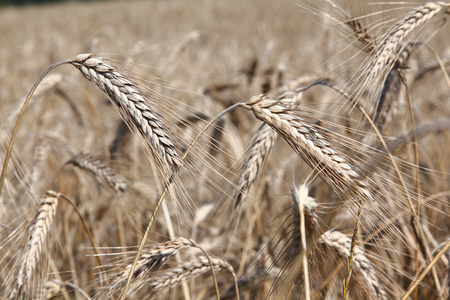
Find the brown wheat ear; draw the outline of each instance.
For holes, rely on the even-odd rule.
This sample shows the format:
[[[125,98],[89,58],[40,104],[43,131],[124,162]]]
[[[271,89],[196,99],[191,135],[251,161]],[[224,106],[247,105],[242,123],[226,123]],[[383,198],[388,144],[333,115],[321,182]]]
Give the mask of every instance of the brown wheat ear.
[[[394,111],[390,112],[396,102],[399,102],[399,98],[402,80],[401,72],[406,68],[410,56],[414,45],[413,43],[409,43],[403,50],[398,57],[392,69],[388,74],[383,84],[382,90],[376,109],[375,114],[373,118],[374,122],[380,131],[388,120],[388,115],[397,113]]]
[[[45,249],[48,240],[50,236],[59,196],[58,193],[51,191],[47,191],[40,203],[38,211],[28,228],[28,236],[25,248],[25,253],[17,275],[15,284],[9,296],[9,299],[17,299],[26,293],[28,286],[35,274],[35,272],[41,262],[41,258]]]
[[[354,34],[357,39],[363,46],[363,50],[369,53],[371,53],[376,47],[376,40],[372,37],[374,36],[370,35],[366,28],[360,21],[360,20],[353,18],[348,18],[345,22],[353,31]]]

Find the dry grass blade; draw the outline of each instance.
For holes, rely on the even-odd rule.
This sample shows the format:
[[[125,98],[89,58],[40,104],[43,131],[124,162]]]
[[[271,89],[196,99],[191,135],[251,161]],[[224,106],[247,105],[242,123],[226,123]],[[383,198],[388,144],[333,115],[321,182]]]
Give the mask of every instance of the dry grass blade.
[[[359,246],[355,246],[354,249],[352,266],[358,274],[365,279],[360,281],[367,287],[370,295],[370,299],[389,299],[384,289],[378,279],[376,271],[369,259],[366,256],[363,250]],[[350,248],[352,241],[349,237],[338,231],[327,231],[319,238],[320,242],[325,244],[336,251],[342,256],[347,259],[350,254]]]
[[[154,156],[163,166],[171,169],[178,168],[182,163],[177,151],[168,134],[166,128],[158,118],[156,113],[149,105],[140,91],[135,84],[134,84],[123,75],[113,66],[108,64],[101,59],[93,56],[93,54],[81,54],[71,60],[71,64],[78,68],[86,79],[96,84],[102,91],[108,95],[112,102],[121,114],[122,118],[130,125],[144,136],[145,140],[150,147]]]
[[[427,266],[419,275],[416,279],[411,285],[408,289],[408,290],[402,298],[402,300],[406,300],[414,290],[420,283],[428,272],[432,269],[435,264],[441,259],[448,250],[450,247],[450,240],[445,243],[445,244],[442,248],[436,255],[433,259]],[[448,266],[447,269],[448,271]]]
[[[44,249],[51,231],[58,201],[59,196],[58,193],[49,190],[41,201],[39,209],[28,229],[28,235],[27,242],[25,246],[25,253],[17,275],[15,284],[9,296],[10,299],[16,299],[25,293],[26,293],[28,284],[31,283],[32,279],[35,275],[36,270],[39,266]]]
[[[73,157],[69,162],[70,163],[80,168],[88,171],[95,175],[95,176],[104,180],[110,188],[112,188],[116,192],[125,192],[127,188],[126,182],[124,178],[118,175],[108,166],[101,160],[90,155],[81,153]]]

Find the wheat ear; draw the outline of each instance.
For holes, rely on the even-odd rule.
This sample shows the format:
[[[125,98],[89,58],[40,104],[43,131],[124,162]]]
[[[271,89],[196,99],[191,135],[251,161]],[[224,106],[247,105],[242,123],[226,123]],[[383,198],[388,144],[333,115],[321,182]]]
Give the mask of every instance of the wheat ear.
[[[93,54],[80,54],[69,62],[79,69],[85,78],[94,83],[108,96],[126,122],[131,125],[144,136],[145,140],[150,147],[154,156],[158,159],[163,166],[167,166],[173,169],[180,167],[182,162],[174,145],[163,123],[158,119],[157,115],[145,99],[138,87],[129,80],[117,70],[114,66],[108,64],[100,58],[93,57]]]
[[[427,2],[425,5],[418,7],[407,15],[401,20],[395,24],[391,30],[387,32],[384,38],[375,50],[367,75],[367,80],[370,81],[377,77],[380,72],[391,69],[397,60],[398,56],[402,51],[405,46],[404,41],[415,31],[422,27],[435,16],[439,14],[444,7],[449,7],[449,4],[442,2]]]
[[[124,178],[118,175],[108,166],[101,160],[90,155],[81,153],[73,157],[69,162],[70,163],[80,168],[88,171],[94,174],[95,176],[104,180],[110,188],[117,192],[125,192],[127,188],[126,182]]]
[[[192,242],[184,238],[179,238],[174,240],[156,245],[146,251],[140,256],[132,275],[133,279],[140,279],[149,272],[157,269],[178,253],[183,249],[192,246]],[[130,271],[133,265],[129,264],[116,277],[106,288],[106,293],[100,298],[104,299],[108,299],[118,291],[124,287],[130,274]]]
[[[374,123],[378,128],[381,131],[384,125],[391,110],[393,102],[398,102],[402,80],[401,75],[402,70],[406,67],[414,45],[413,43],[408,43],[398,57],[393,67],[388,74],[383,84],[382,90],[380,96],[373,119]]]
[[[86,54],[81,54],[72,59],[63,60],[50,65],[39,77],[28,94],[20,112],[13,130],[3,164],[2,171],[0,177],[0,194],[2,192],[9,160],[11,156],[12,150],[22,118],[32,96],[36,91],[39,85],[48,73],[57,67],[66,64],[70,64],[78,68],[85,78],[94,83],[108,96],[121,115],[122,119],[126,122],[143,136],[153,155],[161,164],[166,169],[176,170],[182,165],[182,161],[163,124],[158,118],[156,113],[148,104],[138,87],[129,80],[123,75],[113,66],[108,64],[100,58],[94,57],[93,54],[88,53]]]
[[[254,183],[264,165],[267,158],[276,140],[277,136],[276,132],[272,130],[268,124],[264,123],[260,127],[255,135],[242,168],[238,185],[238,189],[235,196],[235,208],[240,203],[244,196],[244,195]],[[278,99],[280,101],[289,105],[294,105],[300,102],[302,98],[302,94],[305,88],[301,87],[284,92]]]
[[[327,136],[312,125],[306,122],[293,110],[284,105],[281,101],[269,99],[266,95],[256,95],[249,100],[244,107],[252,111],[257,118],[269,125],[288,142],[293,149],[310,167],[319,172],[321,176],[325,176],[332,182],[334,187],[338,192],[342,192],[347,188],[366,199],[372,199],[372,195],[366,182],[361,179],[360,175],[343,154],[334,149]]]
[[[33,277],[35,271],[38,267],[51,231],[58,201],[59,195],[58,193],[51,191],[47,191],[40,203],[38,211],[28,228],[28,236],[25,248],[25,254],[18,273],[14,287],[9,296],[10,299],[16,299],[20,297]]]
[[[366,256],[363,250],[359,246],[355,246],[353,256],[352,266],[364,279],[362,282],[367,288],[370,295],[370,299],[382,299],[380,300],[389,299],[384,289],[378,279],[376,271],[369,259]],[[325,244],[336,251],[337,253],[345,258],[349,258],[352,239],[338,231],[326,231],[319,239],[320,242]]]
[[[376,41],[373,37],[373,36],[369,34],[365,26],[361,23],[359,19],[352,18],[348,18],[345,22],[353,31],[354,34],[357,39],[363,46],[363,50],[369,53],[376,49]]]
[[[154,292],[158,292],[165,289],[175,286],[180,283],[184,280],[188,280],[194,278],[210,271],[212,265],[213,271],[218,271],[222,269],[227,269],[235,278],[235,273],[233,267],[222,259],[211,257],[200,256],[194,260],[161,275],[155,278],[148,282],[148,287]]]
[[[245,194],[256,180],[260,171],[264,164],[273,146],[277,136],[276,132],[272,130],[272,128],[266,124],[262,124],[259,128],[254,138],[245,160],[244,164],[242,168],[238,185],[238,189],[235,196],[235,207],[237,207],[243,198]]]

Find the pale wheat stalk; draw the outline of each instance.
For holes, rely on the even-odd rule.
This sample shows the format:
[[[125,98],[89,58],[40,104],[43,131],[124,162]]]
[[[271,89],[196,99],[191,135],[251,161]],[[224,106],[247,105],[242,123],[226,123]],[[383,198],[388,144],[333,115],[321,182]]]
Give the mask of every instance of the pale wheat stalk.
[[[79,69],[85,78],[94,83],[105,93],[106,93],[125,121],[144,136],[146,142],[151,149],[154,156],[165,167],[175,169],[181,166],[182,162],[165,126],[159,119],[155,111],[149,106],[148,102],[138,87],[117,70],[114,66],[108,64],[100,58],[94,57],[93,54],[80,54],[69,62]]]
[[[299,253],[300,255],[301,249],[307,251],[305,242],[303,245],[302,236],[302,231],[307,237],[311,237],[318,228],[318,217],[316,213],[317,204],[314,198],[308,195],[308,187],[305,185],[300,185],[299,187],[292,190],[292,223],[293,227],[291,235],[291,242],[289,256],[289,258],[292,262]],[[304,230],[301,229],[301,214],[303,214],[304,222]]]
[[[37,213],[28,228],[28,235],[22,262],[18,271],[15,284],[9,296],[9,299],[17,299],[26,292],[28,285],[36,274],[35,271],[40,268],[41,259],[47,243],[47,241],[52,231],[53,222],[59,197],[58,193],[48,190],[42,199]]]
[[[295,188],[291,191],[292,199],[292,227],[289,245],[285,253],[287,261],[286,266],[290,266],[290,271],[286,277],[281,280],[281,278],[276,279],[281,283],[279,290],[285,298],[288,292],[292,287],[292,283],[298,281],[298,274],[302,268],[304,276],[302,280],[305,293],[305,299],[311,299],[310,290],[310,280],[308,264],[308,255],[313,246],[315,240],[318,236],[317,232],[318,226],[318,217],[316,213],[317,204],[314,198],[308,196],[308,188],[304,183],[297,188]]]
[[[292,191],[293,204],[292,211],[293,219],[292,217],[293,229],[291,239],[291,251],[290,255],[291,263],[296,257],[296,262],[301,262],[303,267],[305,298],[307,300],[311,299],[310,292],[310,285],[308,263],[307,236],[310,243],[311,242],[311,238],[317,226],[317,217],[315,214],[315,210],[317,206],[314,198],[308,196],[308,189],[306,185],[301,185]]]
[[[354,248],[352,266],[357,273],[364,279],[360,281],[366,286],[369,293],[370,299],[388,300],[388,297],[383,287],[379,281],[377,275],[377,273],[370,260],[366,256],[362,248],[355,246]],[[349,258],[352,239],[338,231],[328,231],[320,236],[319,241],[325,244],[336,251],[340,255],[345,258]]]

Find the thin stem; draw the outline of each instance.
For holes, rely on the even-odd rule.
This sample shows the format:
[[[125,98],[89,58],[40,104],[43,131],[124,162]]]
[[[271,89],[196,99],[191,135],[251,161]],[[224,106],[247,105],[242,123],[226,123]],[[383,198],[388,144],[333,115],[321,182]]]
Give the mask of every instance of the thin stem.
[[[148,225],[139,245],[134,261],[132,265],[128,276],[127,281],[120,299],[123,300],[125,299],[131,280],[139,258],[144,246],[146,240],[150,232],[152,226],[154,222],[155,218],[164,199],[164,198],[168,192],[168,190],[180,168],[179,167],[174,170],[167,183],[162,194],[161,195],[152,214]],[[224,110],[213,118],[203,129],[196,137],[189,146],[183,155],[181,159],[183,162],[187,156],[190,152],[201,136],[215,121],[227,113],[239,107],[242,107],[246,104],[239,102]]]
[[[351,266],[354,254],[354,250],[356,245],[356,241],[359,228],[360,220],[362,214],[363,206],[363,202],[361,201],[356,220],[354,232],[352,237],[352,241],[350,251],[350,253],[347,265],[347,273],[343,290],[344,300],[346,300],[348,296],[348,287],[350,280],[352,272],[352,266]]]
[[[408,84],[407,83],[405,75],[403,71],[404,70],[398,70],[403,83],[406,89],[406,93],[408,101],[411,119],[412,127],[414,134],[413,138],[414,142],[414,154],[416,170],[416,187],[417,205],[416,210],[417,208],[416,214],[419,218],[420,216],[420,193],[421,195],[420,179],[419,162],[418,143],[416,131],[416,126],[414,114],[413,109],[411,96]]]
[[[26,108],[28,105],[34,92],[45,76],[51,71],[57,67],[64,64],[70,63],[72,61],[69,59],[67,60],[60,61],[51,65],[42,73],[34,84],[32,88],[29,92],[27,96],[20,112],[14,128],[13,132],[11,136],[6,155],[4,161],[1,174],[0,181],[0,198],[1,198],[3,186],[5,180],[6,174],[7,169],[12,150],[18,130],[23,116]]]
[[[192,240],[190,240],[193,246],[199,249],[204,253],[206,258],[207,258],[211,271],[215,287],[216,295],[217,300],[220,300],[220,294],[218,286],[217,280],[213,267],[209,254],[202,248],[196,243]],[[239,295],[238,296],[239,298]]]
[[[77,214],[88,236],[93,248],[95,253],[96,253],[96,258],[98,262],[100,268],[103,269],[103,264],[101,259],[100,254],[95,243],[93,236],[81,213],[75,203],[69,199],[69,198],[62,194],[59,194],[62,199],[63,199],[71,205]]]
[[[54,283],[59,285],[61,286],[65,286],[69,287],[74,290],[81,294],[85,299],[90,300],[93,298],[90,298],[88,294],[83,290],[79,287],[69,282],[63,282],[55,280],[53,280]]]
[[[415,289],[425,276],[433,267],[446,252],[450,247],[450,239],[445,245],[423,271],[417,278],[409,288],[407,292],[405,294],[401,299],[402,300],[406,300]]]
[[[420,247],[416,250],[422,249],[423,255],[428,263],[431,259],[431,257],[426,238],[422,231],[421,225],[419,221],[420,219],[421,191],[420,180],[419,161],[418,144],[416,130],[416,126],[412,104],[411,94],[406,79],[404,72],[402,70],[398,70],[403,83],[405,86],[409,105],[410,113],[411,117],[412,129],[414,133],[414,149],[416,177],[416,193],[417,201],[416,214],[413,220],[412,224],[415,228],[414,229],[416,236],[417,241]],[[431,271],[433,276],[434,281],[439,294],[441,294],[442,289],[439,282],[437,273],[434,267]],[[418,258],[415,265],[418,266]]]
[[[310,289],[309,274],[308,269],[307,248],[306,235],[305,224],[305,220],[304,209],[305,203],[303,203],[303,198],[299,196],[300,200],[299,206],[300,220],[301,239],[302,249],[301,254],[301,258],[303,261],[302,266],[303,264],[304,282],[305,296],[305,300],[311,300]]]

